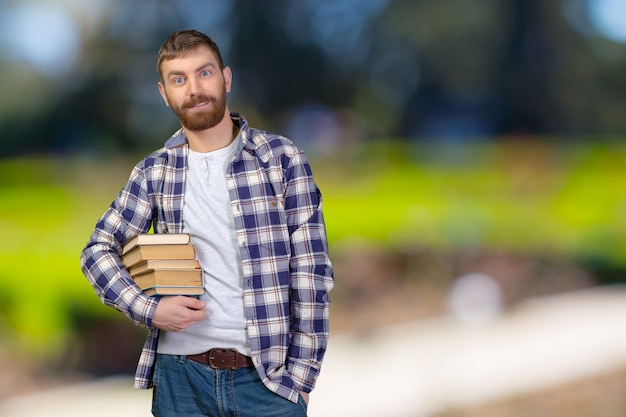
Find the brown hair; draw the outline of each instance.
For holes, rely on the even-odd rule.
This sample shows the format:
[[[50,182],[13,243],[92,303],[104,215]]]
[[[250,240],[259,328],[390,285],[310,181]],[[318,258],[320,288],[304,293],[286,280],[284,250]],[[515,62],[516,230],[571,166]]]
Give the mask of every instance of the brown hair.
[[[220,69],[224,69],[223,60],[218,46],[210,37],[196,30],[180,30],[169,35],[160,48],[157,55],[157,61],[156,66],[157,72],[162,80],[161,71],[161,65],[164,61],[177,58],[187,52],[195,49],[203,45],[208,47],[216,56]]]

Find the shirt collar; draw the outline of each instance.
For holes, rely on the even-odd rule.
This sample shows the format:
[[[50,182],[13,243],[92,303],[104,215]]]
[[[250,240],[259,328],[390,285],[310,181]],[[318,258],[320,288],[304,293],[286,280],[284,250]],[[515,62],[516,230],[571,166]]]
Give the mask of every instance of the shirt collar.
[[[243,115],[231,111],[230,116],[234,123],[239,126],[240,130],[239,134],[244,148],[250,151],[256,150],[257,146],[251,138],[251,133],[247,121]],[[188,145],[187,138],[182,128],[179,128],[165,143],[165,148],[171,149]]]

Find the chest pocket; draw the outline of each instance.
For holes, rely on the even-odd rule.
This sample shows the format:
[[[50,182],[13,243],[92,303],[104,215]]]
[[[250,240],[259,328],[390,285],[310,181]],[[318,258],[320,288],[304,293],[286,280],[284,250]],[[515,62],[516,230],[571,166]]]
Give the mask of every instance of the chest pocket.
[[[260,158],[251,156],[243,161],[239,161],[242,165],[233,166],[236,173],[232,177],[235,190],[234,196],[240,209],[240,215],[235,219],[238,227],[243,227],[247,245],[253,258],[260,257],[289,255],[289,236],[284,195],[286,188],[284,182],[284,173],[280,161],[273,158],[264,161]]]

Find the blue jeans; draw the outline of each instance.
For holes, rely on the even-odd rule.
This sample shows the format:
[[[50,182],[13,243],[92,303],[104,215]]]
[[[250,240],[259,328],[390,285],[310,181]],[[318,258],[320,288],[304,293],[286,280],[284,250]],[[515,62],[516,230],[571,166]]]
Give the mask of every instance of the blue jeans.
[[[279,416],[290,417],[307,416],[306,404],[301,395],[296,404],[270,391],[262,382],[256,370],[252,367],[233,370],[214,369],[209,366],[188,359],[184,356],[158,354],[155,368],[152,407],[152,414],[157,417],[231,417],[262,417]]]

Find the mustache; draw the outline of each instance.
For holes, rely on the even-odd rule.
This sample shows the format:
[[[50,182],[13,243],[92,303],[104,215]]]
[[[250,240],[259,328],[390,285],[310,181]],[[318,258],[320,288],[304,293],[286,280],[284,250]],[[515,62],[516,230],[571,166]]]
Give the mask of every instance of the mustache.
[[[187,109],[192,107],[198,104],[208,102],[215,102],[215,98],[210,96],[202,95],[201,96],[197,96],[185,102],[182,107],[183,109]]]

